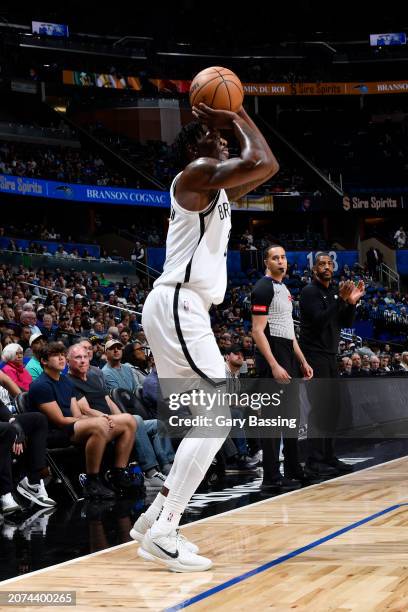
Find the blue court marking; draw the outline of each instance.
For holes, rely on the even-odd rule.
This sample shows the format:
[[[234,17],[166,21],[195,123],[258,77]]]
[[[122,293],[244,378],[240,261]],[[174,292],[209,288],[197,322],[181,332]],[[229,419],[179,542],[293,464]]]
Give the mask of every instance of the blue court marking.
[[[408,505],[408,503],[401,503],[389,507],[338,530],[324,537],[314,541],[304,546],[279,557],[256,568],[198,594],[193,597],[171,607],[166,608],[164,612],[174,612],[185,608],[252,577],[301,554],[354,529],[376,519],[397,509]]]

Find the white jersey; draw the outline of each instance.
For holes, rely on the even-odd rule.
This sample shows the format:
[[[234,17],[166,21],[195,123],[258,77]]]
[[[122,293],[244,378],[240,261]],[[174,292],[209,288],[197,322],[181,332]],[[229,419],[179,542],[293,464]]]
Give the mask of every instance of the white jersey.
[[[219,191],[214,199],[206,209],[200,212],[193,212],[180,207],[175,198],[175,185],[179,175],[173,180],[170,190],[171,210],[169,228],[166,243],[166,258],[162,275],[154,282],[154,287],[161,285],[175,286],[180,284],[191,289],[200,295],[208,307],[212,304],[218,304],[223,301],[227,284],[227,249],[231,226],[231,215],[230,206],[225,189]]]

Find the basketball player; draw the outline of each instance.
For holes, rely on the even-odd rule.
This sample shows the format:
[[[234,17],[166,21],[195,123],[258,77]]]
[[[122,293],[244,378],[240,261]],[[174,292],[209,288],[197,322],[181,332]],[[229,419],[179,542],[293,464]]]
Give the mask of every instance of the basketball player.
[[[266,141],[256,126],[243,109],[237,113],[212,109],[201,103],[198,107],[193,107],[194,121],[183,128],[176,142],[176,147],[186,167],[175,178],[171,186],[171,212],[166,247],[166,258],[162,275],[157,280],[144,305],[142,321],[149,345],[153,353],[161,385],[169,379],[179,379],[180,386],[187,379],[205,385],[215,391],[217,383],[225,381],[225,364],[211,329],[209,311],[211,305],[223,302],[227,281],[226,258],[231,225],[231,217],[229,200],[239,198],[264,182],[278,171],[278,164]],[[172,571],[185,572],[208,570],[213,564],[210,560],[197,554],[199,548],[178,534],[177,528],[183,512],[229,432],[229,428],[209,428],[204,432],[193,426],[179,445],[172,468],[161,491],[147,511],[136,522],[131,532],[132,537],[142,542],[139,553],[142,558],[165,566]],[[220,130],[231,130],[240,145],[240,156],[230,160],[225,141],[221,139]],[[195,408],[190,406],[193,417]]]
[[[263,378],[273,377],[278,383],[289,384],[292,378],[300,378],[300,370],[305,380],[310,380],[313,376],[313,371],[304,356],[298,344],[294,330],[291,295],[283,280],[287,271],[287,260],[285,250],[280,245],[272,244],[265,249],[265,260],[266,271],[265,276],[257,281],[252,292],[251,302],[253,338],[257,346],[256,367],[258,375]],[[279,461],[280,435],[272,438],[263,435],[261,439],[264,470],[262,488],[263,492],[287,491],[299,488],[304,478],[303,471],[299,462],[297,437],[283,437],[284,465],[284,477],[280,475]],[[293,383],[288,385],[282,398],[285,402],[286,411],[291,411],[291,416],[299,417],[299,387]],[[268,418],[268,408],[263,408],[264,416]]]

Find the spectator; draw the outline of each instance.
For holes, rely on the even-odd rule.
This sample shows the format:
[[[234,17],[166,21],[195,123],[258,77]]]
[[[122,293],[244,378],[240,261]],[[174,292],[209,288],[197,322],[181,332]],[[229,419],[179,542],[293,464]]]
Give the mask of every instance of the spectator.
[[[351,355],[352,367],[351,375],[354,377],[360,377],[365,375],[365,373],[362,369],[362,359],[358,352],[356,352]]]
[[[407,236],[403,228],[403,226],[402,226],[395,232],[394,236],[394,240],[398,249],[402,249],[405,248]]]
[[[33,381],[37,378],[43,373],[43,369],[40,362],[40,355],[42,350],[46,344],[46,341],[43,335],[41,334],[35,334],[30,337],[30,347],[32,351],[33,355],[25,367],[31,376]]]
[[[12,494],[13,486],[11,464],[12,454],[18,456],[23,454],[26,459],[27,476],[21,479],[17,485],[17,491],[24,497],[42,507],[52,507],[56,505],[55,501],[48,496],[41,474],[46,466],[46,441],[48,429],[47,420],[43,415],[26,413],[13,416],[7,407],[0,400],[0,509],[6,514],[21,509],[15,501]]]
[[[37,325],[37,320],[35,312],[30,310],[25,310],[27,311],[23,311],[20,317],[20,323],[25,326],[28,326],[30,329],[30,335],[37,334],[35,333],[40,333],[40,329]]]
[[[239,378],[242,365],[244,361],[243,348],[239,345],[234,345],[227,350],[225,355],[227,390],[230,393],[235,393],[239,394],[240,386]],[[257,458],[253,459],[249,457],[247,441],[244,431],[234,426],[229,436],[233,440],[237,453],[234,457],[233,465],[234,469],[243,470],[251,470],[255,468],[260,464]],[[232,419],[236,419],[243,418],[243,409],[238,406],[230,406]]]
[[[342,361],[343,369],[341,373],[341,376],[352,376],[352,362],[351,358],[347,357],[343,357]]]
[[[400,364],[401,368],[407,372],[408,372],[408,351],[404,351],[402,354],[401,358],[401,362]]]
[[[161,488],[165,479],[163,475],[159,470],[159,463],[166,474],[170,471],[171,465],[174,458],[174,453],[171,447],[169,454],[165,452],[158,430],[158,424],[155,419],[144,421],[140,415],[123,414],[110,397],[103,379],[90,369],[88,353],[81,344],[71,346],[68,352],[69,376],[81,396],[78,403],[83,412],[92,416],[103,415],[111,415],[114,423],[118,420],[135,421],[137,425],[137,429],[135,437],[135,448],[138,460],[145,474],[146,484],[149,488]]]
[[[54,324],[52,315],[46,312],[43,317],[42,324],[40,327],[42,334],[48,342],[55,341],[55,333],[56,327]]]
[[[30,347],[29,343],[31,335],[31,331],[30,327],[24,325],[21,329],[19,341],[20,346],[23,348],[23,352]]]
[[[123,346],[119,340],[112,339],[107,342],[105,346],[105,350],[107,358],[107,363],[102,369],[106,384],[108,389],[119,388],[127,389],[130,393],[135,393],[140,386],[133,373],[132,366],[128,363],[122,364],[121,362],[123,354]]]
[[[130,340],[131,334],[131,333],[130,329],[127,327],[124,328],[123,328],[119,335],[120,340],[123,346],[126,347]]]
[[[377,355],[373,355],[370,359],[370,375],[372,376],[376,376],[380,375],[380,370],[379,372],[380,364],[380,360]]]
[[[87,417],[83,415],[76,399],[77,394],[71,381],[61,373],[66,366],[65,347],[61,342],[54,342],[44,347],[40,359],[44,372],[32,384],[29,391],[29,403],[31,411],[40,411],[47,416],[52,436],[60,444],[79,443],[85,446],[86,467],[87,477],[84,487],[84,496],[91,498],[111,499],[115,497],[114,493],[101,482],[100,475],[101,460],[107,443],[117,438],[115,457],[114,480],[121,479],[122,472],[126,467],[134,439],[134,428],[114,426],[108,415],[101,417]]]
[[[135,262],[142,262],[144,261],[145,253],[144,249],[141,245],[141,243],[137,241],[131,255],[131,260]]]
[[[147,349],[142,341],[138,340],[124,347],[122,363],[130,365],[137,384],[138,388],[143,387],[143,383],[149,372],[147,353]]]
[[[367,252],[367,264],[369,273],[374,280],[378,280],[379,274],[379,267],[383,260],[383,256],[380,250],[372,246]]]
[[[32,381],[31,374],[24,368],[23,361],[23,349],[19,344],[14,343],[7,345],[3,350],[1,359],[7,363],[3,369],[4,374],[10,377],[13,382],[23,391],[28,391],[30,385]]]

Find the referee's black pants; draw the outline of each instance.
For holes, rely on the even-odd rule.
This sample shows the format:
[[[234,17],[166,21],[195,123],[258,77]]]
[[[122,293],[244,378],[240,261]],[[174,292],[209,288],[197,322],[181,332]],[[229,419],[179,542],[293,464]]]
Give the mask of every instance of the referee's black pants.
[[[299,423],[299,386],[296,381],[287,385],[271,381],[273,387],[272,394],[284,390],[282,398],[281,407],[272,409],[268,407],[261,407],[261,418],[271,418],[271,411],[284,417],[290,412],[290,418],[296,418],[296,422]],[[281,438],[279,430],[274,430],[274,437],[261,436],[261,446],[263,453],[263,483],[267,484],[281,477],[279,457],[280,443]],[[271,350],[279,365],[285,369],[292,378],[299,378],[300,374],[293,347],[293,341],[285,338],[271,337],[270,342]],[[297,428],[293,437],[283,436],[284,470],[285,477],[294,478],[299,474],[299,461]],[[271,370],[264,357],[257,352],[256,357],[256,370],[259,378],[272,378]]]
[[[308,457],[307,462],[321,462],[326,463],[334,459],[334,433],[336,429],[340,412],[340,391],[334,379],[338,378],[338,369],[336,356],[332,354],[310,351],[302,347],[305,358],[313,369],[314,375],[312,383],[306,386],[308,398],[311,408],[308,419]]]

